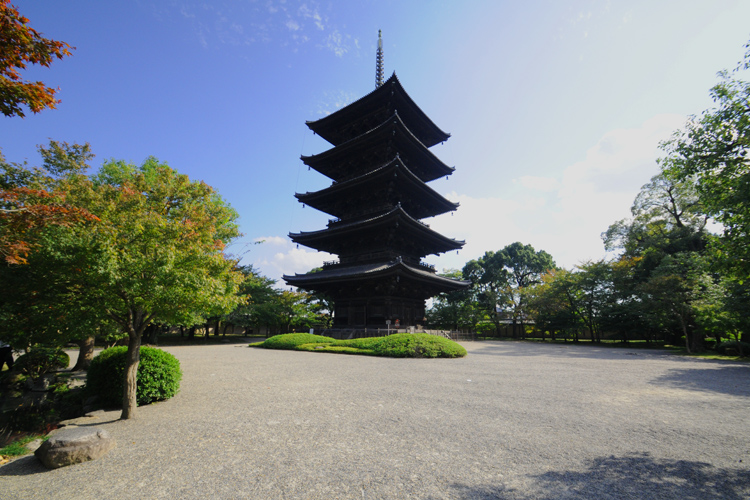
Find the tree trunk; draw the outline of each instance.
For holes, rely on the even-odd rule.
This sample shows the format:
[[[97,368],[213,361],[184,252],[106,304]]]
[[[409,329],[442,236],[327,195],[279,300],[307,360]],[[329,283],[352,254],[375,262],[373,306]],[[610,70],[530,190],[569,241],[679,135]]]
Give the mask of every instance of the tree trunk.
[[[90,336],[78,341],[79,349],[78,359],[72,371],[87,371],[94,356],[95,338],[94,336]]]
[[[137,405],[137,372],[140,359],[140,354],[141,336],[135,332],[129,332],[129,338],[127,356],[123,386],[123,405],[121,417],[122,420],[135,418]]]

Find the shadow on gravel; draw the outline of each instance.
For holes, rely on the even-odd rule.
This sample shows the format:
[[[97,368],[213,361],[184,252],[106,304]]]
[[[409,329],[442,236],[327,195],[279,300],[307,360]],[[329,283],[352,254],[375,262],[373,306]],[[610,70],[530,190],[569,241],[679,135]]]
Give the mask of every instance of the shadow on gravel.
[[[50,470],[48,469],[32,454],[14,460],[0,467],[0,477],[5,476],[22,476],[40,473],[49,472]]]
[[[473,487],[459,484],[452,486],[459,499],[527,499],[556,500],[562,498],[628,499],[642,498],[692,500],[746,500],[750,494],[750,470],[716,468],[707,463],[676,460],[654,459],[645,453],[616,457],[612,456],[596,458],[589,464],[587,470],[550,472],[533,477],[537,482],[527,494],[514,491],[501,486],[485,486]]]
[[[706,392],[714,392],[736,396],[750,397],[750,366],[727,365],[706,369],[691,368],[687,369],[673,369],[650,382],[653,384],[667,386],[675,388]]]

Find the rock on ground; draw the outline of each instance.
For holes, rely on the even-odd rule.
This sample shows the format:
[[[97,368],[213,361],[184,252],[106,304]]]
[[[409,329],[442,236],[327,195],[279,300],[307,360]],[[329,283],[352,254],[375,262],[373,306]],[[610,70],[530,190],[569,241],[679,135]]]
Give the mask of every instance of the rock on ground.
[[[95,427],[75,427],[63,429],[57,432],[34,452],[36,456],[47,468],[52,469],[96,459],[104,455],[115,446],[115,440],[103,429]]]

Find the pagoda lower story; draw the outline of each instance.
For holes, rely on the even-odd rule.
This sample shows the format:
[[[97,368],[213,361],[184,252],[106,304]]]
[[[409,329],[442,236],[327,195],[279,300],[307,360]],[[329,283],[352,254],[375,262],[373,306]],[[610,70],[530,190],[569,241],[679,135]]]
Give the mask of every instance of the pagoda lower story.
[[[352,266],[343,266],[337,263],[325,267],[320,272],[285,277],[287,282],[304,289],[308,288],[331,297],[334,303],[334,328],[384,328],[388,325],[412,326],[423,324],[425,316],[425,300],[439,293],[457,290],[465,288],[465,283],[436,275],[431,267],[421,264],[414,266],[407,264],[400,258],[389,262]]]

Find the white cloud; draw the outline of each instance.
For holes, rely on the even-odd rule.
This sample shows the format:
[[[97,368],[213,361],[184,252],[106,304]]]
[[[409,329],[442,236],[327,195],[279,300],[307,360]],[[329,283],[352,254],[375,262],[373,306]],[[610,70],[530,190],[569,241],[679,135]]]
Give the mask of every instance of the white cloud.
[[[325,42],[325,46],[334,53],[337,57],[341,57],[349,51],[348,47],[344,40],[344,38],[340,32],[336,30],[329,34]]]
[[[286,286],[282,279],[282,275],[292,275],[296,273],[305,273],[316,267],[321,267],[325,261],[335,261],[337,257],[326,252],[319,252],[294,244],[288,237],[276,236],[264,236],[253,239],[253,242],[262,242],[261,244],[253,245],[248,255],[251,259],[253,266],[266,276],[277,281],[277,286]]]
[[[286,23],[286,27],[291,31],[296,31],[300,30],[300,25],[296,21],[289,19]]]
[[[659,156],[658,144],[684,123],[684,117],[673,115],[659,115],[647,121],[640,128],[612,130],[587,151],[584,159],[563,169],[558,178],[523,176],[513,181],[517,187],[507,199],[495,198],[473,198],[469,195],[453,193],[445,195],[451,200],[460,202],[460,206],[453,216],[444,215],[431,222],[431,227],[447,236],[466,240],[467,244],[459,254],[454,253],[426,259],[440,268],[460,268],[467,261],[481,256],[485,251],[496,251],[513,242],[518,241],[549,252],[560,266],[570,267],[584,260],[601,258],[605,256],[601,235],[611,223],[629,216],[629,208],[640,189],[658,170],[656,160]]]
[[[317,7],[313,8],[308,7],[307,4],[302,4],[298,10],[299,15],[304,19],[308,19],[313,21],[319,30],[324,30],[325,28],[324,21],[318,11]]]
[[[276,246],[291,246],[291,242],[289,238],[278,236],[263,236],[252,239],[254,242],[259,243]]]
[[[519,184],[524,188],[546,192],[554,191],[559,187],[559,183],[557,179],[547,177],[527,176],[523,176],[515,180],[512,182]]]

